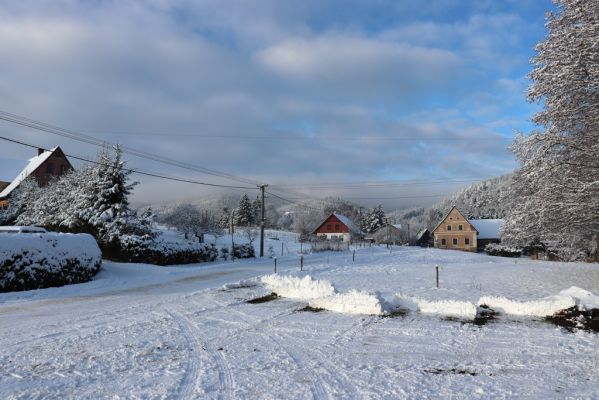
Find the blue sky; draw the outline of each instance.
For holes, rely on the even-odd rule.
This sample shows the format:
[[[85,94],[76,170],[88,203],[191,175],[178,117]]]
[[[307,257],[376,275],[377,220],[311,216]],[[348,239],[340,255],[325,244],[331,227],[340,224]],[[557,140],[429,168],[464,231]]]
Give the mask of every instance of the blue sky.
[[[0,109],[183,161],[269,183],[295,185],[329,182],[355,182],[393,180],[472,180],[510,172],[517,165],[507,148],[516,131],[531,131],[530,118],[540,105],[526,103],[527,78],[534,45],[545,36],[544,16],[553,7],[549,0],[465,1],[461,0],[363,1],[66,1],[6,1],[0,3],[0,50],[3,55]],[[457,184],[420,185],[360,190],[294,188],[315,197],[338,194],[349,198],[380,197],[411,197],[407,199],[380,199],[388,208],[433,202],[431,196],[457,189]],[[215,191],[141,177],[134,199],[137,203],[186,200]],[[97,148],[2,122],[1,135],[45,146],[60,145],[68,153],[93,157]],[[0,179],[11,180],[31,154],[30,149],[4,143],[0,144]],[[226,183],[225,181],[131,157],[130,166],[187,178]]]

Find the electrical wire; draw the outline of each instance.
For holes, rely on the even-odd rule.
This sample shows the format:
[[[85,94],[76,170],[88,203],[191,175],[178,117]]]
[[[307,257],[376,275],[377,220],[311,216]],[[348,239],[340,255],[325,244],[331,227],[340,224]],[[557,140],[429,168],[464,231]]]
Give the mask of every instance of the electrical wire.
[[[174,181],[193,184],[213,187],[237,189],[258,190],[257,187],[236,186],[202,182],[189,179],[173,177],[151,172],[146,172],[138,169],[128,168],[123,168],[124,171],[147,176]],[[0,136],[0,139],[17,144],[33,148],[41,149],[47,151],[44,147],[38,146],[12,139]],[[65,155],[73,159],[76,159],[81,161],[99,165],[101,163],[97,161],[91,160],[76,155],[64,153]]]
[[[102,147],[114,146],[116,144],[99,139],[92,136],[83,134],[70,130],[51,125],[46,123],[0,110],[0,119],[8,122],[70,139],[97,146]],[[158,162],[169,165],[227,179],[233,180],[247,184],[259,185],[260,183],[230,174],[191,164],[170,159],[162,156],[139,150],[126,146],[120,146],[123,152],[140,158]]]

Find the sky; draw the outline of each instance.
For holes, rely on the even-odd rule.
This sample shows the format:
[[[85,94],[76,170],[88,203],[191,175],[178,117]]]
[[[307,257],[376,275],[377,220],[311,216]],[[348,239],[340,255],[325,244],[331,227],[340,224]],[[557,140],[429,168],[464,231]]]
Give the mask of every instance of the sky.
[[[5,0],[0,3],[0,110],[175,160],[240,177],[251,182],[269,184],[272,191],[294,202],[306,197],[341,196],[364,205],[383,204],[387,209],[435,203],[442,196],[474,181],[511,172],[518,166],[508,148],[515,134],[532,130],[531,117],[541,106],[527,102],[528,73],[535,46],[545,35],[545,13],[553,8],[550,0],[411,0],[195,1],[153,0],[145,1]],[[232,191],[137,176],[139,183],[132,198],[134,204],[186,201]],[[0,120],[0,135],[42,147],[60,146],[68,154],[94,158],[100,148]],[[125,155],[130,167],[186,179],[234,185],[240,182]],[[36,150],[0,140],[0,180],[12,180]]]

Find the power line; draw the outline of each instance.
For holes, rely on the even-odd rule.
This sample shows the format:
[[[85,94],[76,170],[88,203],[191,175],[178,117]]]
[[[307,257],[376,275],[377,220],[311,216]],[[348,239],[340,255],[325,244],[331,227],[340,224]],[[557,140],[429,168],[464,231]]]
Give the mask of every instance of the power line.
[[[265,192],[268,194],[281,200],[286,202],[297,206],[300,207],[317,211],[325,212],[323,211],[325,210],[301,204],[283,197],[275,194],[271,192]]]
[[[8,122],[38,130],[85,143],[101,147],[113,146],[114,144],[97,138],[70,130],[58,127],[42,122],[0,110],[0,119]],[[134,149],[127,146],[121,146],[123,153],[177,167],[207,174],[248,184],[257,185],[260,183],[230,174],[187,163],[174,160],[158,155],[143,151]]]
[[[253,187],[237,186],[218,184],[203,182],[182,178],[173,177],[150,172],[145,172],[138,169],[128,168],[123,168],[123,170],[133,173],[163,179],[180,182],[215,187],[236,189],[257,190],[257,187]],[[16,140],[0,136],[0,139],[17,144],[33,148],[41,149],[47,151],[48,149]],[[64,153],[65,155],[71,158],[94,164],[101,164],[100,162],[88,159],[71,154]]]

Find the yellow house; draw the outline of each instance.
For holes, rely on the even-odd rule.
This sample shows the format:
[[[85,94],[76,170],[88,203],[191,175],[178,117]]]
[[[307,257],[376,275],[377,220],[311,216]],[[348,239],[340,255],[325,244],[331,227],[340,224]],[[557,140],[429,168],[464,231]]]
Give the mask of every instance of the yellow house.
[[[478,231],[458,209],[454,205],[449,212],[442,220],[433,231],[434,239],[434,247],[445,249],[453,249],[467,251],[476,252],[478,247],[477,242]]]

